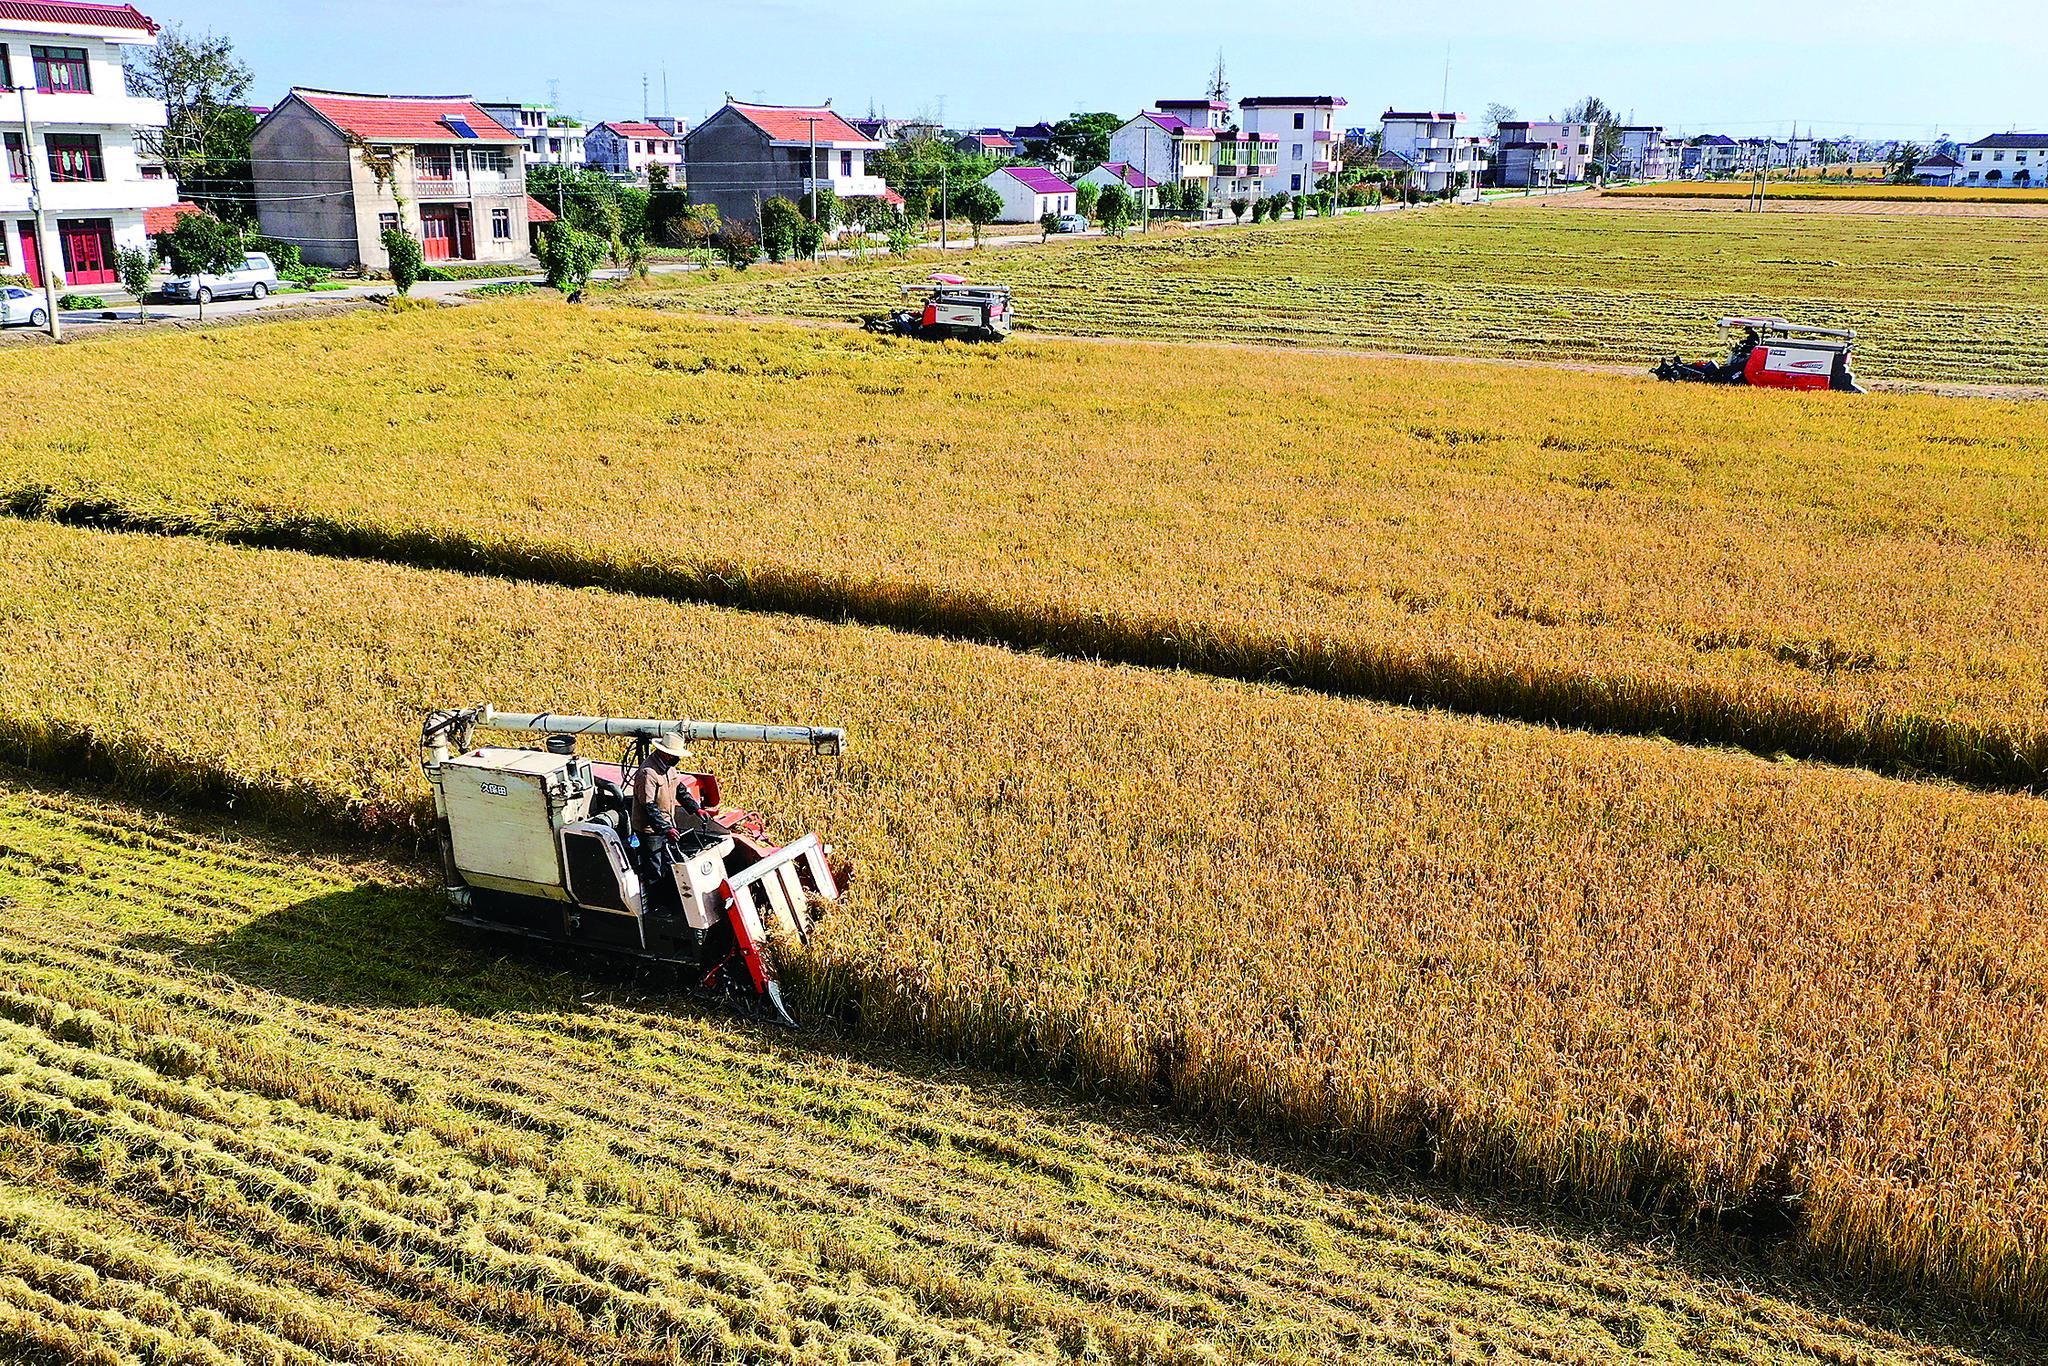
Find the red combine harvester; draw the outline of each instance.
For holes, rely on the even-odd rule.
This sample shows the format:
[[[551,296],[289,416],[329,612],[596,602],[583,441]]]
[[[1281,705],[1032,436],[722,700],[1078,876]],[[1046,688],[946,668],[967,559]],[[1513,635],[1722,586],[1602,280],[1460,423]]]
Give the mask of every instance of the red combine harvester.
[[[803,943],[821,906],[836,899],[847,872],[834,869],[815,833],[778,845],[758,813],[726,806],[718,779],[710,773],[679,773],[681,787],[702,815],[677,819],[673,838],[634,828],[634,777],[661,752],[689,757],[681,743],[734,741],[805,746],[825,757],[844,753],[846,732],[833,728],[501,712],[481,706],[431,713],[422,728],[422,767],[434,790],[440,849],[453,924],[677,967],[693,987],[756,1001],[781,1023],[793,1023],[780,997],[774,958],[777,943]],[[545,735],[544,749],[470,746],[478,728]],[[579,736],[625,737],[623,762],[597,762],[575,753]]]
[[[899,291],[917,305],[866,317],[862,322],[866,330],[884,335],[917,337],[926,340],[1003,341],[1013,329],[1011,292],[1008,286],[977,286],[956,275],[941,273],[930,276],[928,285],[902,285]]]
[[[1719,326],[1734,333],[1728,360],[1689,362],[1674,356],[1660,363],[1652,372],[1659,380],[1747,385],[1756,387],[1865,393],[1850,370],[1855,333],[1850,330],[1806,326],[1775,318],[1721,318]]]

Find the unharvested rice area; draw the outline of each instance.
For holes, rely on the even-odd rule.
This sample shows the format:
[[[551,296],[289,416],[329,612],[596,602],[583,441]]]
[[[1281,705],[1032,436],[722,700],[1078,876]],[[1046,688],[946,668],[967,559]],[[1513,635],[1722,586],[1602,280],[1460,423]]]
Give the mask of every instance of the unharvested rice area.
[[[1261,352],[1017,342],[1003,349],[895,345],[853,333],[511,304],[82,346],[22,357],[0,377],[0,398],[18,417],[0,452],[0,505],[25,514],[151,527],[779,609],[1455,708],[2031,786],[2048,770],[2048,579],[2042,559],[2047,406],[1915,396],[1813,397],[1634,383],[1605,376]],[[42,399],[58,384],[100,394],[89,412]],[[177,403],[163,402],[162,374],[186,377]]]
[[[1020,326],[1065,334],[1343,346],[1437,354],[1592,360],[1649,366],[1664,355],[1711,350],[1718,316],[1763,313],[1858,330],[1858,374],[1876,378],[2022,383],[2048,381],[2048,334],[2038,324],[2048,300],[2048,224],[2032,219],[1570,213],[1536,201],[1386,213],[989,253],[953,265],[979,282],[1013,285]],[[804,266],[672,278],[642,300],[682,307],[848,319],[896,303],[896,284],[922,279],[934,266],[914,264]]]
[[[1869,201],[1899,204],[1975,204],[2024,206],[2048,204],[2048,188],[2006,188],[1975,186],[1929,186],[1882,183],[1828,184],[1773,178],[1766,183],[1766,198],[1793,201]],[[1747,179],[1728,180],[1651,182],[1610,188],[1602,192],[1604,198],[1704,199],[1747,199],[1753,192]]]
[[[1985,1363],[2023,1360],[2033,1342],[2010,1331],[1840,1302],[1822,1285],[1562,1221],[1205,1146],[1140,1111],[1105,1109],[821,1035],[771,1038],[628,981],[550,976],[493,958],[440,925],[435,899],[411,870],[131,809],[0,775],[0,1356],[11,1362],[291,1363],[602,1362],[1273,1362],[1348,1361]]]
[[[2048,809],[2037,803],[1663,745],[1459,719],[1155,672],[1073,663],[864,629],[177,540],[15,524],[0,530],[12,576],[0,589],[0,738],[12,760],[146,791],[388,830],[418,818],[426,798],[409,742],[426,707],[488,699],[510,707],[845,723],[857,742],[843,769],[774,752],[718,755],[732,790],[769,806],[779,829],[817,828],[860,865],[851,899],[791,972],[802,1007],[934,1049],[1156,1100],[1248,1130],[1314,1139],[1476,1183],[1520,1184],[1566,1201],[1634,1205],[1789,1229],[1798,1245],[1843,1266],[1924,1280],[2028,1317],[2044,1304],[2042,1157],[2048,1085],[2048,929],[2035,911],[2048,859]]]

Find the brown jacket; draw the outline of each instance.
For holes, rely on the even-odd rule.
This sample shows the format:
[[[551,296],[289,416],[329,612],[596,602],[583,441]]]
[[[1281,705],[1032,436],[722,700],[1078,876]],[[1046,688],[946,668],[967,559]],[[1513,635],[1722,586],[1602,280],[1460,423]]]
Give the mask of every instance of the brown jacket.
[[[676,813],[679,805],[686,805],[694,814],[697,804],[687,798],[682,786],[685,773],[679,764],[671,764],[665,772],[658,772],[651,762],[637,770],[633,783],[633,828],[640,834],[660,833],[667,834],[676,828]]]

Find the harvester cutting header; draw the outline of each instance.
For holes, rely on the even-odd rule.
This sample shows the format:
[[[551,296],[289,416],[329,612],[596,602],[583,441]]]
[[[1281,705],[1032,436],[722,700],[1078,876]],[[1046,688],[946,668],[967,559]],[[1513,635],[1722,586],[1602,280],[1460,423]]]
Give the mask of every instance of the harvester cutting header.
[[[421,730],[422,767],[434,791],[440,850],[453,923],[680,967],[696,986],[758,998],[777,1019],[790,1024],[773,969],[776,943],[804,942],[820,904],[836,900],[847,873],[833,868],[815,833],[781,845],[771,840],[759,813],[726,806],[717,777],[686,769],[690,742],[743,742],[803,746],[824,757],[843,754],[847,736],[841,728],[503,712],[483,705],[431,713]],[[542,734],[546,748],[469,747],[478,729]],[[597,762],[575,752],[582,736],[624,738],[628,746],[622,762]]]

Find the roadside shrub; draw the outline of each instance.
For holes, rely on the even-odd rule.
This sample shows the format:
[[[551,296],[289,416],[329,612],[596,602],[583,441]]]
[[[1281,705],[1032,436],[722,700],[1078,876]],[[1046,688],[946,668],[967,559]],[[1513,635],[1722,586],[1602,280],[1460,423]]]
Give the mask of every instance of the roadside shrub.
[[[1081,181],[1075,184],[1075,211],[1085,218],[1093,219],[1096,215],[1099,195],[1102,187],[1094,182]]]
[[[1242,221],[1252,202],[1246,197],[1239,196],[1232,198],[1229,202],[1229,208],[1235,221]]]
[[[537,235],[536,252],[546,273],[547,285],[567,295],[585,286],[606,248],[603,240],[562,220],[541,226]]]
[[[300,247],[294,243],[259,235],[253,235],[248,239],[249,250],[263,253],[269,257],[280,278],[295,277],[304,266]]]
[[[154,252],[146,248],[124,246],[117,249],[115,256],[115,265],[124,289],[140,303],[150,292],[153,284],[156,259]],[[138,309],[138,322],[143,314]]]
[[[795,255],[803,259],[815,259],[823,244],[825,230],[822,224],[808,219],[800,219],[793,229]]]
[[[728,222],[719,229],[713,240],[713,245],[720,259],[733,270],[746,270],[760,255],[761,244],[751,231],[741,222]]]
[[[389,271],[394,285],[401,296],[406,295],[421,276],[424,266],[423,248],[417,240],[401,229],[385,229],[379,239],[389,259]]]
[[[537,293],[537,287],[529,281],[503,281],[481,285],[467,291],[469,295],[479,297],[517,297]]]
[[[896,222],[887,232],[887,245],[891,255],[906,256],[917,250],[920,245],[919,235],[907,219]]]
[[[762,203],[759,216],[759,246],[771,262],[783,262],[797,249],[797,225],[804,220],[800,211],[794,203],[786,197],[774,196]]]
[[[71,311],[104,309],[107,305],[103,296],[66,293],[59,296],[58,305],[61,310]]]

